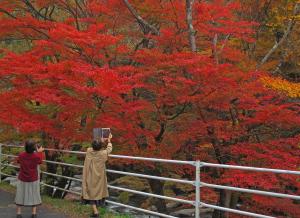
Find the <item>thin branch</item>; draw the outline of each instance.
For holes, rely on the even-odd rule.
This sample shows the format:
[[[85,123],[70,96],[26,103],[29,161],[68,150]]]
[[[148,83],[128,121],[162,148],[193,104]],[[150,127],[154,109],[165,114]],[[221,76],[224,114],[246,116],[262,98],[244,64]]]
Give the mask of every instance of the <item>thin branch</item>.
[[[76,29],[79,30],[80,30],[80,28],[78,20],[78,18],[77,9],[78,8],[74,9],[67,3],[69,2],[61,1],[63,0],[60,1],[62,5],[63,5],[65,10],[69,12],[71,16],[72,15],[74,17],[75,21]],[[76,6],[77,7],[77,4]]]
[[[169,0],[172,7],[173,12],[175,17],[176,17],[176,21],[174,22],[177,29],[180,31],[180,27],[178,23],[178,19],[179,21],[178,16],[176,9],[172,0]]]
[[[142,26],[144,34],[150,32],[155,35],[159,35],[160,34],[158,29],[154,26],[149,23],[141,17],[128,1],[129,0],[123,0],[128,9],[135,18],[140,25]]]
[[[2,38],[1,37],[0,42],[13,41],[29,40],[33,41],[38,40],[40,40],[40,38],[35,38],[31,37],[33,38],[27,37],[22,37],[18,38]]]
[[[225,39],[219,51],[218,52],[219,55],[222,53],[225,47],[225,46],[229,39],[231,35],[232,34],[227,34],[229,35],[226,35]]]
[[[294,8],[292,17],[288,23],[287,27],[282,38],[281,38],[278,43],[277,40],[274,45],[268,52],[260,62],[257,66],[256,69],[257,70],[268,61],[268,60],[275,51],[288,37],[296,23],[296,21],[295,16],[299,13],[300,5],[299,3],[296,3]]]
[[[7,11],[1,8],[0,9],[0,14],[1,12],[4,13],[12,18],[17,19],[17,17],[16,17]]]
[[[217,65],[219,64],[219,60],[218,55],[219,54],[217,49],[218,39],[218,34],[216,33],[214,37],[212,42],[213,46],[213,54],[215,61]]]
[[[278,65],[277,65],[275,69],[272,73],[273,75],[278,73],[278,71],[281,75],[282,74],[282,70],[281,72],[280,68],[282,65],[283,64],[281,60]]]
[[[49,16],[50,19],[52,19],[52,15],[55,9],[55,5],[53,5],[53,6],[48,16]]]
[[[24,28],[29,28],[37,32],[46,37],[46,39],[50,39],[50,36],[46,33],[41,30],[40,30],[35,27],[31,26],[24,26]]]
[[[79,9],[81,11],[82,15],[86,17],[86,15],[81,5],[80,6],[80,2],[77,0],[75,0],[76,5]]]
[[[169,120],[174,120],[175,119],[179,116],[184,113],[186,108],[187,108],[188,105],[189,104],[185,103],[184,104],[179,111],[175,114],[168,118],[166,119]]]
[[[52,20],[43,15],[33,6],[29,0],[23,0],[23,1],[29,10],[32,15],[37,18],[39,17],[45,19],[43,20],[47,20],[52,21]]]

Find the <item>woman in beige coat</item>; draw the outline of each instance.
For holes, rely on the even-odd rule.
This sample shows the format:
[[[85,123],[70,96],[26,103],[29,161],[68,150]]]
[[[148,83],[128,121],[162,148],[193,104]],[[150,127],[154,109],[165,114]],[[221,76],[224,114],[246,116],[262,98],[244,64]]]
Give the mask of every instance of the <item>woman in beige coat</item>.
[[[106,143],[102,141],[92,141],[92,148],[88,148],[84,164],[83,172],[82,191],[82,195],[83,203],[92,205],[93,211],[92,217],[99,217],[99,213],[97,207],[98,206],[103,205],[104,200],[109,196],[107,184],[106,169],[105,163],[108,159],[108,155],[112,152],[112,146],[111,141],[112,135],[110,134],[108,141],[107,146],[105,146]]]

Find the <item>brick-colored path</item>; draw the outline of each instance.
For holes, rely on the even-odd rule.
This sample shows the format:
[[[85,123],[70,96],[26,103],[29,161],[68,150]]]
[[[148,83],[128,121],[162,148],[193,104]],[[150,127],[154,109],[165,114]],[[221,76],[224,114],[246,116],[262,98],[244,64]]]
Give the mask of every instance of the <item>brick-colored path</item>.
[[[14,195],[10,193],[0,190],[0,218],[15,218],[16,216],[16,207],[14,203]],[[38,207],[38,218],[67,218],[67,217],[63,215],[50,210],[42,206]],[[23,207],[22,210],[22,214],[23,218],[30,218],[31,216],[31,208],[27,208]]]

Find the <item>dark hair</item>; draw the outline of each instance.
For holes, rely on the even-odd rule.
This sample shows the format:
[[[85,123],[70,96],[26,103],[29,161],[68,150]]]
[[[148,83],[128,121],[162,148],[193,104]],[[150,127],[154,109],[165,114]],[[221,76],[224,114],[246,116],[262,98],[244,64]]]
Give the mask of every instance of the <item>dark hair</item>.
[[[34,152],[36,150],[35,143],[34,141],[28,140],[30,141],[26,141],[25,144],[25,151],[30,154]]]
[[[92,147],[94,151],[98,151],[101,150],[104,145],[105,144],[101,141],[95,140],[92,142]]]

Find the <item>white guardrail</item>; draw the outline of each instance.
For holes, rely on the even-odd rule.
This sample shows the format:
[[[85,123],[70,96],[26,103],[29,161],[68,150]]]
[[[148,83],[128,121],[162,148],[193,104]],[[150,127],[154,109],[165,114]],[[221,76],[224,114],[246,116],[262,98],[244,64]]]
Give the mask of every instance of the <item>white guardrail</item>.
[[[138,157],[118,155],[110,155],[111,158],[127,159],[174,164],[187,165],[191,165],[195,167],[195,180],[193,181],[148,175],[114,170],[106,169],[107,173],[111,173],[144,178],[167,181],[192,185],[195,187],[195,200],[188,200],[179,198],[171,197],[150,193],[114,186],[108,185],[109,189],[112,189],[151,197],[193,205],[195,208],[195,218],[200,218],[200,207],[205,207],[228,212],[254,217],[265,218],[273,218],[275,217],[250,212],[234,209],[219,206],[205,203],[200,200],[200,191],[201,187],[207,187],[217,189],[231,190],[234,191],[248,193],[263,195],[267,196],[300,200],[300,196],[258,190],[211,184],[201,182],[200,177],[200,171],[202,167],[208,167],[229,169],[261,172],[265,172],[296,175],[300,176],[300,171],[296,171],[275,169],[251,167],[217,164],[209,163],[198,161],[185,161]],[[114,205],[128,208],[149,214],[170,218],[177,218],[174,216],[168,215],[120,203],[109,200],[106,200],[107,203]],[[10,157],[15,158],[15,155],[7,154],[2,153],[2,147],[16,147],[20,148],[20,146],[0,144],[0,183],[1,181],[1,175],[13,177],[13,175],[9,175],[2,172],[1,171],[2,166],[5,166],[18,168],[20,167],[14,165],[1,163],[2,157]],[[82,168],[84,166],[67,163],[44,160],[45,163],[56,164],[78,168]],[[42,174],[59,177],[76,181],[82,182],[82,180],[77,178],[69,177],[57,174],[41,171]],[[85,155],[85,152],[53,149],[44,149],[46,150],[74,154]],[[41,185],[50,187],[74,194],[81,195],[81,193],[61,188],[41,182]]]

